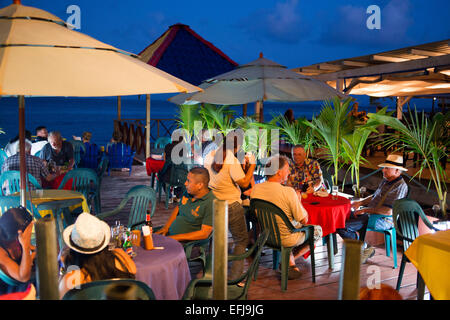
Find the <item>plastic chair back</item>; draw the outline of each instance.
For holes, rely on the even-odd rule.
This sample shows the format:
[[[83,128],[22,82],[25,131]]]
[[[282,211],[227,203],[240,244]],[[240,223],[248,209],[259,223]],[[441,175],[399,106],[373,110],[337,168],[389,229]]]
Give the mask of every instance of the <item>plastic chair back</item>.
[[[160,137],[158,138],[157,138],[154,144],[154,148],[157,149],[162,148],[166,148],[164,147],[172,142],[172,141],[170,137]]]
[[[0,216],[6,211],[11,208],[16,208],[20,206],[20,196],[0,196]],[[28,199],[26,202],[26,207],[28,211],[32,214],[35,219],[39,219],[42,217],[41,216],[35,205],[33,205]]]
[[[312,281],[315,282],[315,268],[314,245],[314,225],[306,225],[300,228],[295,228],[286,215],[279,207],[270,202],[259,199],[250,199],[250,210],[256,217],[259,225],[262,231],[267,230],[268,232],[267,246],[273,249],[273,269],[277,269],[279,261],[279,255],[278,251],[281,252],[281,287],[283,291],[287,290],[288,269],[290,253],[294,247],[285,247],[282,245],[279,227],[276,219],[277,215],[291,232],[305,232],[305,243],[309,244],[311,260],[311,265]]]
[[[95,209],[96,213],[101,212],[97,202],[99,191],[100,193],[99,186],[98,177],[95,171],[89,168],[78,168],[69,171],[66,173],[58,189],[63,189],[67,182],[72,178],[71,190],[77,191],[83,194],[87,201],[90,206],[90,200],[94,199],[96,208]]]
[[[9,170],[11,171],[6,171],[1,174],[0,179],[0,187],[3,195],[7,195],[12,194],[16,192],[20,192],[20,171],[14,170]],[[43,189],[39,183],[34,176],[27,172],[27,177],[28,181],[26,190]],[[4,191],[3,186],[6,180],[9,187]]]
[[[127,227],[133,229],[142,224],[145,223],[145,218],[150,202],[151,206],[150,216],[152,217],[156,208],[156,194],[155,190],[148,186],[143,185],[139,185],[131,188],[126,194],[124,198],[120,203],[117,208],[111,211],[101,213],[96,216],[100,219],[104,219],[110,216],[115,215],[121,212],[128,202],[131,200],[131,205]]]
[[[248,290],[258,268],[261,255],[263,249],[269,235],[267,230],[263,230],[260,234],[257,240],[253,246],[243,254],[239,255],[228,255],[228,261],[244,260],[250,256],[253,256],[253,260],[246,272],[236,279],[228,280],[227,285],[227,300],[246,300],[247,298]],[[182,300],[205,300],[212,299],[212,278],[213,274],[212,265],[212,256],[210,255],[207,259],[206,271],[203,278],[191,280],[183,296]],[[243,286],[238,286],[242,281],[246,281]]]
[[[97,145],[86,142],[87,143],[84,143],[85,148],[85,152],[81,152],[81,156],[80,160],[79,167],[97,169],[97,168],[99,164],[99,149]]]
[[[4,162],[8,157],[6,153],[3,149],[0,149],[0,172]]]
[[[145,219],[150,203],[151,207],[150,216],[153,217],[156,207],[156,193],[154,189],[148,186],[143,185],[139,185],[131,188],[127,193],[125,197],[119,205],[119,208],[123,204],[122,208],[130,199],[132,200],[131,207],[129,215],[128,223],[128,227],[133,228],[145,222]]]
[[[432,224],[427,218],[420,205],[415,201],[411,199],[402,199],[394,202],[393,209],[393,220],[395,228],[397,231],[398,236],[402,239],[404,251],[406,251],[414,240],[419,236],[418,226],[418,222],[419,216],[428,228],[435,230]]]
[[[84,143],[78,140],[71,140],[70,143],[72,144],[74,157],[74,162],[76,167],[79,165],[81,157],[81,153],[84,152],[85,152],[85,148]]]
[[[71,289],[63,296],[62,300],[106,300],[105,290],[110,286],[115,285],[131,286],[135,286],[136,288],[135,296],[136,300],[156,300],[155,296],[151,288],[149,287],[143,282],[137,280],[129,279],[112,279],[110,280],[101,280],[82,284],[79,289]]]
[[[131,147],[122,143],[117,143],[110,145],[107,151],[107,155],[109,160],[108,175],[110,175],[110,169],[116,169],[129,168],[129,174],[131,175],[132,168],[132,164],[135,153],[135,151],[131,149]]]

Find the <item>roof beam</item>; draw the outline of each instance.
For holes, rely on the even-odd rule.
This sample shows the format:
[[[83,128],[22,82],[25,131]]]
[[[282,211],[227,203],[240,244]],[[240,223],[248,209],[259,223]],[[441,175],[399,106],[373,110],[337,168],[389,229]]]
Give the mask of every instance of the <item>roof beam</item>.
[[[396,63],[389,63],[359,68],[343,70],[331,73],[327,73],[311,77],[325,81],[330,81],[342,78],[346,78],[370,76],[391,73],[397,73],[444,66],[450,66],[450,54],[446,55],[402,62]]]
[[[413,49],[415,48],[409,50],[409,52],[410,54],[423,56],[427,57],[432,56],[440,56],[444,54],[442,53],[428,50],[418,49]]]
[[[342,67],[340,66],[328,63],[321,63],[318,65],[318,69],[321,70],[326,70],[335,71],[342,70]]]
[[[394,57],[388,56],[376,55],[372,55],[371,58],[371,60],[379,61],[390,62],[402,62],[409,61],[409,59],[403,58]]]
[[[369,63],[359,61],[345,60],[341,62],[342,65],[356,67],[366,67],[370,65]]]

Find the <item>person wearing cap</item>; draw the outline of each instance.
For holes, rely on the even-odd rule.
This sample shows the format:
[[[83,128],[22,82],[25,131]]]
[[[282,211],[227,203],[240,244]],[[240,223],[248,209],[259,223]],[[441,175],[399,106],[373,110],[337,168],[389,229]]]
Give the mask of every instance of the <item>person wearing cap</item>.
[[[67,248],[61,255],[61,261],[66,272],[60,281],[59,286],[60,297],[62,298],[66,292],[84,283],[101,280],[117,278],[129,278],[134,279],[136,272],[136,266],[133,260],[120,248],[109,250],[108,245],[111,237],[109,225],[89,213],[81,213],[77,218],[74,224],[67,227],[63,232],[63,238]]]
[[[0,295],[29,291],[33,287],[30,280],[32,272],[33,263],[36,253],[35,248],[31,243],[31,236],[33,224],[31,216],[23,207],[12,208],[4,212],[0,219]]]
[[[386,161],[378,166],[382,168],[383,179],[373,195],[363,200],[352,203],[352,207],[355,211],[351,213],[350,219],[346,221],[345,228],[337,229],[337,233],[344,239],[351,239],[364,241],[370,214],[379,214],[385,216],[376,220],[376,227],[380,230],[387,230],[393,227],[392,213],[393,201],[407,197],[408,191],[408,187],[401,174],[408,169],[403,167],[403,156],[391,154],[387,157]],[[375,250],[364,242],[362,258],[362,263],[366,262],[368,258],[373,257]]]

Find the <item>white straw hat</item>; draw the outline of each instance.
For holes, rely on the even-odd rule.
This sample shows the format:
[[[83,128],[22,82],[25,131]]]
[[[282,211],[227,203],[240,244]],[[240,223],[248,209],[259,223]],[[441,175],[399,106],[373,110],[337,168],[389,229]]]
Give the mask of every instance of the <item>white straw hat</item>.
[[[403,165],[403,157],[400,155],[390,154],[392,155],[388,155],[386,161],[383,163],[378,165],[378,167],[385,167],[398,169],[402,171],[408,171],[408,169],[404,168]]]
[[[94,254],[104,249],[108,244],[110,240],[110,228],[107,223],[90,214],[83,212],[77,218],[75,224],[68,226],[63,232],[63,237],[64,241],[68,247],[80,253],[87,254]]]

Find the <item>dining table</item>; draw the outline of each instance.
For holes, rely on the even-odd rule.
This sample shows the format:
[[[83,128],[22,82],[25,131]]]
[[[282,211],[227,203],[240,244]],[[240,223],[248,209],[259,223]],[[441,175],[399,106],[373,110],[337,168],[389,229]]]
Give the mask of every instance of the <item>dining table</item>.
[[[350,200],[342,196],[338,196],[334,200],[331,194],[325,197],[318,196],[311,193],[305,198],[301,198],[302,205],[308,213],[308,224],[316,225],[320,225],[322,229],[322,234],[323,240],[327,245],[328,260],[330,269],[333,269],[334,265],[334,256],[337,252],[336,233],[337,229],[345,227],[345,221],[349,218],[350,214],[351,204]]]
[[[409,260],[416,267],[433,298],[437,300],[450,300],[450,230],[446,230],[422,235],[416,238],[405,252],[405,254]]]
[[[151,250],[144,249],[142,240],[140,246],[134,248],[136,255],[134,259],[137,268],[136,279],[145,283],[151,288],[154,293],[157,300],[180,300],[182,297],[191,279],[190,271],[184,249],[181,243],[169,237],[157,234],[152,234],[155,249]]]
[[[26,200],[30,200],[31,196],[31,203],[36,206],[40,216],[43,217],[50,214],[55,218],[56,224],[56,230],[60,248],[64,247],[63,246],[62,233],[63,229],[74,222],[74,218],[71,213],[74,210],[80,207],[83,212],[90,212],[87,202],[83,194],[79,192],[71,190],[64,190],[42,189],[40,190],[33,190],[26,193]]]

